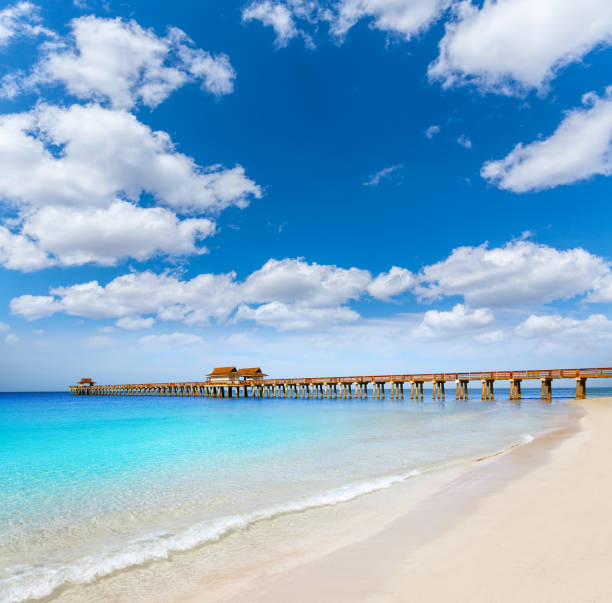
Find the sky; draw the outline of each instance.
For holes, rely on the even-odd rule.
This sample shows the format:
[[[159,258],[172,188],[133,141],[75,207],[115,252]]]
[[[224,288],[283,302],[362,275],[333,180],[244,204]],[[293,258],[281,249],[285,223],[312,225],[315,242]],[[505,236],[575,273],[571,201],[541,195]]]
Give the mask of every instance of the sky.
[[[60,390],[86,375],[103,384],[200,379],[215,366],[259,366],[274,377],[612,366],[612,181],[612,4],[607,0],[276,0],[232,1],[48,0],[0,3],[0,390]]]

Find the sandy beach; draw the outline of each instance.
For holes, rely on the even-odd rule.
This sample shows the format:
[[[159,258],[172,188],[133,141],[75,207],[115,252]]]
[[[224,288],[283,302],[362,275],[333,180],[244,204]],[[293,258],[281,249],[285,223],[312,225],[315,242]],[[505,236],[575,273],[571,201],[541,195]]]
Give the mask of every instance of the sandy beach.
[[[249,601],[431,601],[496,602],[533,601],[603,602],[612,600],[612,523],[609,519],[612,503],[612,476],[610,454],[612,427],[612,397],[576,402],[585,412],[576,433],[545,437],[479,467],[451,483],[376,534],[341,548],[321,558],[269,579],[261,578],[259,586],[239,595]],[[207,600],[201,592],[198,600]]]
[[[612,428],[612,398],[599,398],[576,402],[577,420],[568,428],[550,433],[496,456],[442,470],[357,498],[347,503],[283,515],[232,533],[215,543],[108,576],[94,583],[63,589],[51,598],[55,601],[158,601],[197,602],[254,601],[265,602],[424,601],[501,602],[600,602],[612,600],[612,525],[608,520],[612,497],[612,474],[609,457]]]

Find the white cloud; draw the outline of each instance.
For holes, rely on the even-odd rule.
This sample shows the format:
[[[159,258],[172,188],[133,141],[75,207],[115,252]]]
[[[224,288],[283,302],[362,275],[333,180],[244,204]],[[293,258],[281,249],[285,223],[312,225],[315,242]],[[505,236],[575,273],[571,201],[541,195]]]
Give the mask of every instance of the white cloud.
[[[144,336],[139,339],[139,343],[144,347],[158,347],[162,348],[169,347],[180,347],[203,344],[204,340],[199,336],[188,333],[175,332],[170,334],[154,335],[150,335]]]
[[[479,308],[472,310],[468,309],[462,304],[456,304],[451,311],[443,311],[431,310],[426,312],[421,323],[414,331],[415,336],[427,338],[446,336],[452,333],[458,333],[463,334],[471,331],[480,330],[491,325],[494,321],[494,315],[488,308]]]
[[[408,39],[424,31],[438,19],[450,4],[452,0],[340,0],[337,5],[337,14],[333,17],[332,32],[337,35],[342,36],[362,18],[372,19],[372,26],[381,30],[399,34]]]
[[[14,333],[10,333],[6,335],[4,339],[5,343],[9,345],[13,345],[19,342],[20,338],[15,334]]]
[[[367,289],[370,295],[376,298],[387,301],[392,297],[401,294],[410,289],[416,284],[416,280],[414,274],[410,271],[404,268],[394,266],[387,272],[380,273],[369,285]]]
[[[384,168],[377,172],[373,174],[364,182],[364,186],[377,186],[381,181],[383,179],[389,178],[395,172],[403,168],[404,167],[400,164],[394,165]]]
[[[10,330],[10,326],[8,324],[1,322],[0,323],[0,332]]]
[[[143,318],[138,316],[132,317],[127,317],[127,316],[118,320],[116,323],[117,326],[123,329],[130,330],[134,330],[147,329],[152,327],[155,323],[155,319],[151,317],[147,318]]]
[[[580,60],[595,47],[612,44],[612,4],[607,0],[487,0],[480,5],[469,0],[455,3],[453,17],[446,25],[446,32],[440,43],[439,57],[429,68],[430,78],[441,80],[445,86],[472,83],[486,90],[508,94],[519,93],[529,89],[544,89],[547,83],[566,65]]]
[[[334,306],[360,297],[370,283],[371,275],[368,271],[355,268],[346,269],[331,265],[308,264],[300,259],[291,259],[277,260],[271,259],[260,269],[249,275],[242,288],[242,295],[245,302],[262,303],[273,301],[279,301],[285,303],[291,303],[302,300],[312,306]]]
[[[24,272],[28,272],[36,270],[52,265],[53,261],[46,253],[38,248],[36,244],[23,235],[11,233],[7,228],[0,226],[0,265],[10,269],[20,270]]]
[[[453,250],[448,258],[440,262],[424,267],[419,276],[420,285],[415,289],[425,299],[434,299],[444,296],[462,295],[467,304],[473,307],[492,306],[506,306],[525,303],[544,303],[557,299],[568,299],[585,293],[592,289],[597,280],[610,272],[607,263],[601,258],[579,248],[562,251],[543,245],[539,245],[529,241],[522,240],[509,242],[505,246],[489,249],[486,244],[476,247],[460,247]]]
[[[193,219],[179,220],[175,214],[164,208],[142,208],[123,201],[116,201],[108,208],[94,208],[76,209],[60,206],[43,208],[26,219],[21,232],[36,241],[38,249],[55,257],[58,264],[70,266],[94,262],[101,265],[115,265],[120,258],[131,257],[141,261],[159,253],[176,256],[202,253],[206,249],[196,246],[197,241],[212,234],[215,229],[214,223],[207,219]]]
[[[276,35],[276,43],[278,47],[286,46],[288,41],[302,35],[307,45],[312,45],[311,35],[305,30],[310,27],[315,33],[321,24],[328,24],[331,35],[341,40],[350,29],[362,19],[370,21],[370,27],[409,39],[423,32],[439,19],[453,0],[339,0],[335,2],[323,2],[319,0],[256,0],[243,10],[243,21],[260,20],[263,25],[273,27]]]
[[[608,274],[596,280],[594,284],[592,292],[588,295],[587,300],[588,302],[597,303],[601,303],[612,302],[612,274]]]
[[[269,0],[265,0],[260,2],[253,2],[242,11],[242,18],[243,22],[248,22],[254,20],[258,20],[265,26],[272,26],[276,35],[276,45],[279,47],[285,47],[291,39],[299,35],[293,16],[292,10],[286,5],[279,2],[272,2]]]
[[[300,259],[268,260],[262,268],[252,273],[242,282],[237,282],[235,273],[221,274],[201,274],[190,280],[183,280],[170,274],[155,274],[151,272],[131,273],[116,278],[103,287],[96,281],[51,289],[49,296],[36,296],[26,295],[14,298],[10,305],[12,312],[29,320],[49,316],[57,312],[92,319],[124,319],[117,326],[132,324],[135,316],[144,321],[154,317],[163,321],[180,321],[190,325],[225,321],[242,305],[238,318],[268,324],[273,313],[279,317],[278,328],[283,329],[316,324],[344,322],[355,319],[359,315],[343,305],[364,295],[372,280],[370,272],[354,268],[346,269],[331,265],[308,264]],[[397,287],[392,278],[387,286],[389,295]]]
[[[548,138],[525,145],[519,143],[504,159],[484,163],[480,175],[500,188],[519,193],[548,188],[571,183],[597,175],[609,176],[612,172],[612,87],[609,87],[601,98],[591,92],[583,97],[584,108],[578,108],[568,112],[556,131]]]
[[[202,170],[191,158],[176,151],[174,144],[166,132],[152,130],[127,112],[110,110],[94,105],[63,108],[43,105],[30,112],[0,116],[0,195],[16,204],[27,204],[39,207],[46,205],[108,205],[119,194],[135,202],[143,192],[151,193],[160,203],[182,210],[219,210],[231,205],[246,206],[249,196],[261,197],[260,188],[245,176],[243,168],[223,169],[218,165]]]
[[[457,139],[457,143],[467,149],[471,149],[472,147],[472,143],[470,139],[464,135],[460,135]]]
[[[81,99],[108,102],[115,108],[128,109],[139,103],[152,107],[159,105],[176,89],[191,81],[201,80],[202,88],[216,95],[232,93],[235,74],[227,56],[222,54],[215,56],[194,47],[192,41],[179,29],[171,28],[166,37],[159,37],[151,30],[143,29],[137,22],[86,16],[71,21],[71,34],[64,39],[43,47],[43,56],[32,72],[20,78],[19,87],[26,89],[57,82],[63,83],[71,94]]]
[[[41,296],[23,295],[11,300],[10,307],[13,314],[22,316],[28,320],[35,320],[51,316],[56,313],[62,311],[63,307],[59,300],[52,296]]]
[[[87,338],[86,343],[88,347],[95,348],[105,348],[110,347],[114,344],[114,340],[108,336],[102,335],[98,335]]]
[[[425,130],[424,134],[426,138],[431,139],[437,134],[440,132],[440,127],[437,125],[432,125]]]
[[[239,307],[236,316],[237,320],[252,320],[261,325],[272,327],[282,331],[293,330],[316,329],[328,327],[332,325],[356,321],[360,317],[358,313],[346,306],[324,307],[313,307],[306,304],[287,304],[275,301],[254,308],[244,305]]]
[[[212,318],[224,321],[240,302],[234,273],[217,275],[203,274],[188,281],[182,281],[172,275],[144,272],[127,274],[116,278],[103,287],[96,281],[52,289],[52,296],[21,296],[11,300],[11,311],[30,320],[61,312],[71,315],[95,319],[129,317],[152,314],[163,320],[183,321],[189,324],[205,324]]]
[[[602,314],[593,314],[584,319],[577,319],[554,314],[552,315],[531,315],[516,327],[515,331],[519,336],[527,338],[546,338],[555,337],[574,342],[587,341],[595,339],[612,339],[612,321]]]
[[[27,36],[35,36],[40,34],[51,35],[51,33],[40,25],[39,8],[30,2],[22,1],[0,10],[0,46],[6,46],[13,38],[24,35]]]
[[[0,197],[20,212],[21,221],[10,230],[0,226],[0,263],[8,268],[29,271],[55,264],[78,265],[90,262],[112,265],[125,256],[143,260],[157,254],[188,255],[205,252],[197,243],[214,232],[215,226],[211,220],[202,218],[181,219],[171,211],[159,207],[145,208],[135,205],[145,193],[152,194],[157,203],[181,212],[219,211],[230,205],[245,207],[251,197],[261,198],[260,187],[246,177],[242,166],[226,169],[216,165],[202,170],[191,158],[176,151],[174,144],[165,132],[153,131],[127,112],[106,109],[98,105],[59,107],[40,105],[31,112],[0,116]]]

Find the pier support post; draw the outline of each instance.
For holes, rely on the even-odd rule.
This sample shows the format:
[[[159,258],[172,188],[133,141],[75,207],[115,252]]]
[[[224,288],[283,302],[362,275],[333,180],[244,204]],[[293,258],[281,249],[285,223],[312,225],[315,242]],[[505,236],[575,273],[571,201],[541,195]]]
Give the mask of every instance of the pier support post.
[[[576,377],[576,399],[586,399],[586,383],[587,377]]]
[[[552,401],[552,378],[541,378],[541,399],[545,401]]]
[[[489,400],[493,400],[493,381],[490,379],[482,379],[482,400],[485,401]]]
[[[522,379],[512,378],[510,381],[510,400],[521,400],[522,396],[521,387]]]

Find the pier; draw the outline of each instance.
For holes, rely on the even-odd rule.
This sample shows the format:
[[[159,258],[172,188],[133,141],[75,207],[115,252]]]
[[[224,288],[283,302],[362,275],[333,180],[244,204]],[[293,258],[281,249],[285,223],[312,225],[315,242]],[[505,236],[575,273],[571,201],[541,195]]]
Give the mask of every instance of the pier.
[[[552,401],[552,384],[554,379],[571,379],[576,381],[576,399],[586,398],[586,379],[601,378],[612,378],[612,368],[596,368],[449,373],[382,375],[370,376],[324,377],[303,378],[270,379],[259,369],[237,369],[233,367],[220,367],[210,372],[206,381],[104,385],[97,384],[90,378],[83,378],[75,385],[69,386],[69,392],[76,395],[123,396],[195,396],[215,398],[254,397],[296,398],[367,399],[369,394],[375,399],[384,400],[388,389],[391,400],[408,399],[418,401],[424,399],[424,383],[432,383],[432,399],[443,401],[446,397],[446,384],[455,384],[455,400],[467,400],[469,383],[480,383],[480,398],[484,401],[494,400],[494,382],[509,382],[510,400],[521,400],[522,381],[534,380],[540,383],[541,400]]]

